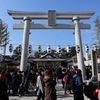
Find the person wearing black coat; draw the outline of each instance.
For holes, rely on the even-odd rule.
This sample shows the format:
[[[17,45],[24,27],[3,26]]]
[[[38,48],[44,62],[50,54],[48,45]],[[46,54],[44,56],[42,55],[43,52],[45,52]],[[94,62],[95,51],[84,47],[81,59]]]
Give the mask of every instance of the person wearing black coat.
[[[97,100],[99,99],[95,96],[97,95],[94,95],[94,91],[95,91],[97,87],[91,82],[90,82],[88,86],[88,90],[87,91],[89,95],[88,94],[88,98],[90,98],[90,100]]]
[[[9,100],[9,98],[7,92],[7,86],[5,80],[5,72],[4,71],[0,71],[0,100]]]
[[[29,93],[28,89],[29,87],[29,77],[27,71],[24,72],[23,70],[22,75],[22,81],[19,88],[19,97],[20,97],[25,94],[24,93],[25,91],[28,95]]]
[[[6,70],[5,73],[5,78],[7,86],[8,92],[10,94],[11,87],[12,85],[12,77],[9,71],[10,70]]]
[[[16,96],[17,90],[17,84],[18,86],[17,81],[18,78],[17,71],[16,69],[12,75],[12,88],[13,96]]]
[[[24,89],[25,77],[24,71],[22,71],[22,75],[21,79],[22,77],[21,81],[22,80],[20,85],[19,88],[19,97],[21,97],[24,93]]]

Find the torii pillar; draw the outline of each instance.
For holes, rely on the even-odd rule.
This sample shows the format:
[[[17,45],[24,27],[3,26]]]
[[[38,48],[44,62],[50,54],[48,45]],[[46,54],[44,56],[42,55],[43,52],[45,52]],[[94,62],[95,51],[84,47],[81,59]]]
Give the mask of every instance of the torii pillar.
[[[85,81],[85,69],[83,57],[82,42],[81,40],[80,29],[90,29],[90,24],[87,24],[79,23],[79,20],[90,19],[93,14],[94,16],[95,12],[95,11],[79,12],[57,12],[54,10],[50,10],[47,12],[30,12],[20,11],[16,11],[8,10],[8,14],[12,16],[14,19],[23,20],[24,18],[24,25],[23,23],[19,24],[15,24],[13,25],[13,29],[24,29],[23,38],[23,44],[22,48],[21,63],[20,70],[22,71],[27,69],[27,57],[28,47],[29,31],[31,29],[71,29],[75,30],[75,37],[76,45],[79,45],[80,49],[80,51],[81,52],[77,53],[78,68],[82,70],[83,81],[84,79]],[[30,20],[34,20],[32,19],[37,19],[37,20],[41,19],[48,20],[48,24],[38,24],[30,23]],[[64,19],[69,20],[73,20],[74,23],[66,24],[56,24],[56,20],[62,20],[60,19],[66,20]]]
[[[81,69],[82,73],[82,75],[84,78],[85,81],[85,74],[86,76],[85,71],[84,58],[83,54],[82,43],[81,39],[80,26],[79,24],[80,18],[76,16],[77,17],[73,17],[73,20],[75,24],[75,36],[76,46],[77,44],[80,48],[78,49],[80,49],[79,54],[77,51],[77,56],[78,68]]]
[[[20,70],[23,71],[27,69],[27,62],[28,48],[29,38],[30,28],[30,24],[31,18],[29,17],[24,17],[24,30],[23,37],[22,46],[22,50],[21,54],[22,52],[21,57],[21,61]]]

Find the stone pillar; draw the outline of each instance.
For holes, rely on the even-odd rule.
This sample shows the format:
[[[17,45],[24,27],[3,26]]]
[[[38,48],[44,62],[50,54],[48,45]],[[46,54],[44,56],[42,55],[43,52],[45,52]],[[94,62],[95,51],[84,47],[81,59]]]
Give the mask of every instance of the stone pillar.
[[[78,54],[77,52],[77,57],[78,67],[82,72],[83,82],[85,79],[85,67],[83,57],[84,59],[83,54],[82,44],[80,31],[79,20],[80,20],[79,17],[73,17],[73,20],[75,24],[75,36],[76,46],[77,44],[80,48],[80,50]]]
[[[23,38],[22,45],[21,58],[21,62],[20,71],[25,71],[27,68],[27,61],[28,47],[29,39],[30,25],[30,21],[31,21],[30,17],[24,17],[24,27]]]
[[[98,72],[97,60],[97,56],[96,51],[93,51],[92,49],[91,54],[91,59],[92,71],[92,77],[97,76]]]

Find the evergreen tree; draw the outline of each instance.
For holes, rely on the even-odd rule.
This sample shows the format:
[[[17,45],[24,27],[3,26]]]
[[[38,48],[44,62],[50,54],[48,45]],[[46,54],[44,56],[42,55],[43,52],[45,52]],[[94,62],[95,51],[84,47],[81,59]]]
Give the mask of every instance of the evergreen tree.
[[[10,42],[9,37],[9,32],[7,31],[8,29],[8,25],[5,23],[0,19],[0,47],[3,48],[4,59],[4,63],[5,62],[6,48],[7,44],[9,44],[9,40]],[[5,66],[5,65],[4,64],[4,66]]]
[[[7,32],[8,27],[9,26],[0,19],[0,45],[1,47],[7,45],[9,42],[9,32]]]
[[[92,39],[92,41],[95,40],[95,43],[92,44],[98,44],[96,45],[100,46],[100,17],[98,16],[97,16],[94,22],[95,26],[94,24],[94,33],[91,35],[95,35]]]

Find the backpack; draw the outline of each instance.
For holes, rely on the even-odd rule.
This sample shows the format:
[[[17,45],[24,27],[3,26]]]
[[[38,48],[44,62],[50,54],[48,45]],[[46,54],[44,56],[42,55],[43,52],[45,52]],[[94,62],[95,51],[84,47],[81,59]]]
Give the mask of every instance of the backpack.
[[[76,88],[75,82],[77,77],[77,75],[75,78],[71,78],[70,81],[69,88],[73,90]]]

